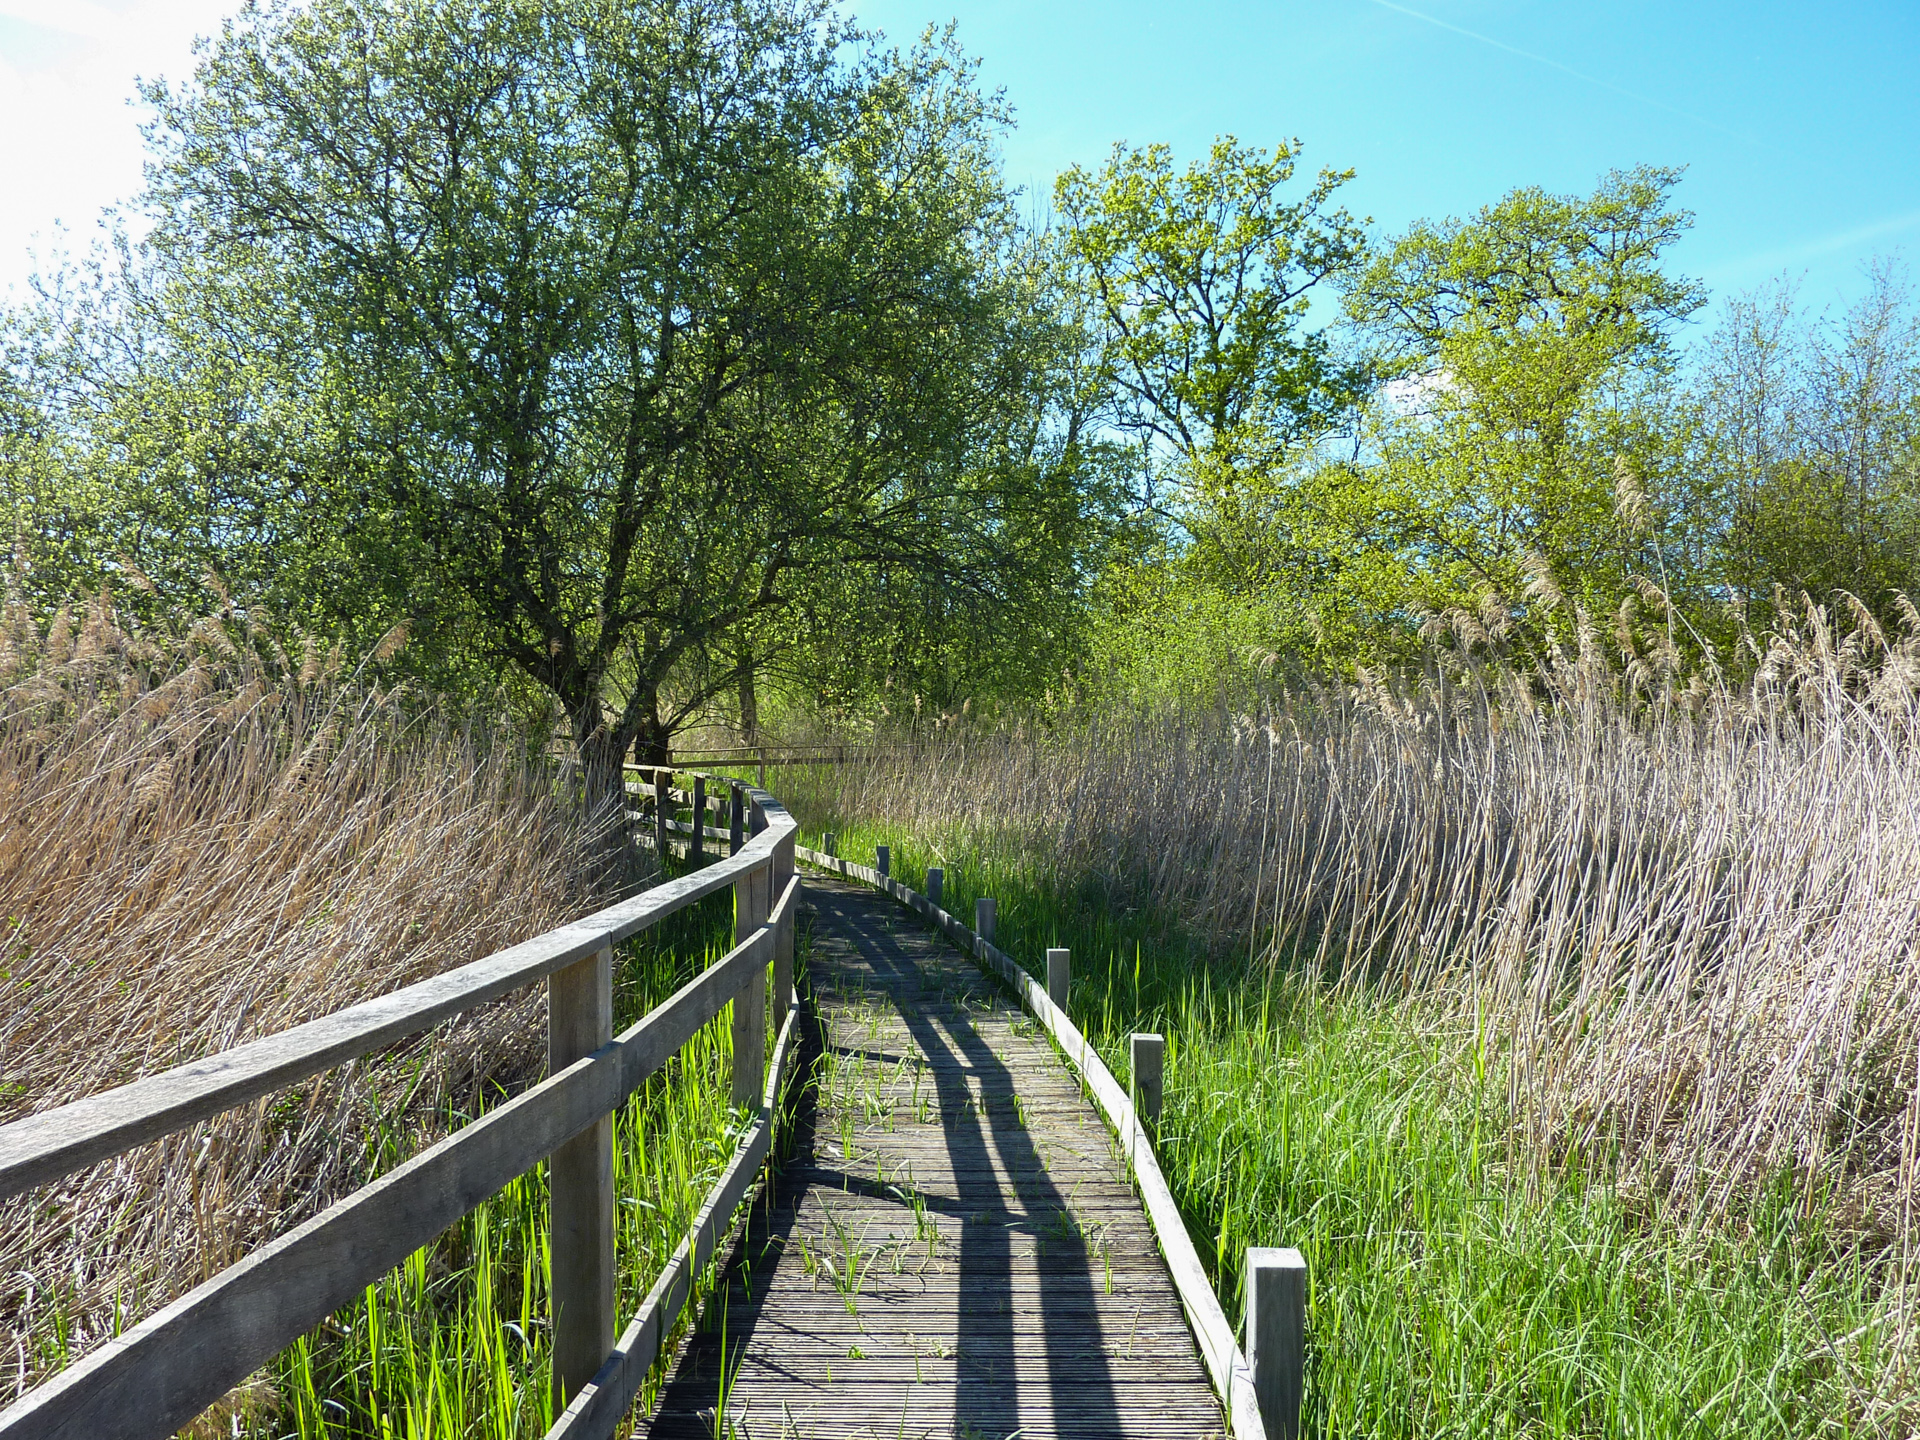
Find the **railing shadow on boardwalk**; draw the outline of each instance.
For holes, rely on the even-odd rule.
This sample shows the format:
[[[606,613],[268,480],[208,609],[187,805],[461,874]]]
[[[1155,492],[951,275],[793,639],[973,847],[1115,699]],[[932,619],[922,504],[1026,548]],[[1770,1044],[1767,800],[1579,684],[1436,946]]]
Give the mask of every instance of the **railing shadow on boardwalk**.
[[[940,1140],[953,1185],[949,1194],[909,1177],[905,1187],[878,1177],[864,1159],[829,1161],[814,1096],[796,1130],[796,1157],[780,1178],[776,1201],[757,1215],[722,1315],[717,1304],[662,1395],[652,1436],[858,1434],[992,1436],[1060,1432],[1092,1436],[1137,1432],[1141,1416],[1123,1414],[1103,1340],[1096,1257],[1016,1105],[1017,1077],[972,1021],[968,1004],[996,988],[962,956],[931,971],[898,942],[875,901],[813,887],[817,963],[822,930],[845,943],[841,963],[814,966],[813,983],[831,1004],[835,987],[853,983],[867,1000],[882,999],[910,1043],[871,1049],[821,1033],[823,1055],[893,1065],[923,1062],[940,1115]],[[820,1386],[819,1364],[828,1337],[805,1332],[807,1314],[783,1308],[775,1274],[804,1206],[889,1212],[910,1230],[915,1200],[928,1211],[951,1218],[957,1238],[951,1384],[917,1386],[919,1364],[905,1361],[899,1395],[882,1404],[875,1386]],[[781,1380],[779,1410],[769,1415],[770,1389],[736,1381],[725,1422],[717,1413],[723,1398],[724,1355],[752,1357],[758,1377]],[[1215,1414],[1198,1360],[1189,1354],[1190,1419]],[[1014,1245],[1023,1236],[1034,1241],[1031,1262],[1018,1264]],[[813,1364],[795,1367],[795,1345],[813,1342]],[[875,1324],[907,1317],[874,1307]],[[1021,1271],[1032,1273],[1031,1290],[1020,1286]]]

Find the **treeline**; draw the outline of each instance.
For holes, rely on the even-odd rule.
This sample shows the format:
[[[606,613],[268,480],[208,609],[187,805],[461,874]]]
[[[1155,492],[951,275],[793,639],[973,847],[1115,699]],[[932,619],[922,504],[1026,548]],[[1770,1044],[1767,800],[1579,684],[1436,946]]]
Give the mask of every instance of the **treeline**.
[[[690,724],[834,723],[1032,703],[1064,693],[1209,689],[1231,669],[1341,670],[1405,659],[1442,632],[1463,646],[1545,653],[1585,622],[1649,657],[1737,645],[1803,592],[1893,618],[1920,565],[1920,323],[1892,268],[1841,318],[1806,316],[1785,287],[1727,303],[1712,339],[1685,350],[1678,339],[1707,296],[1666,259],[1688,223],[1672,169],[1617,172],[1583,198],[1520,189],[1474,215],[1377,236],[1338,203],[1350,171],[1299,175],[1297,141],[1266,151],[1225,140],[1183,169],[1164,147],[1116,148],[1105,167],[1061,176],[1046,223],[1026,224],[997,162],[1009,112],[947,32],[892,50],[812,0],[271,0],[229,21],[184,85],[153,85],[145,233],[52,276],[0,323],[0,472],[17,597],[48,615],[74,593],[111,584],[131,608],[183,606],[209,576],[253,616],[369,650],[403,624],[412,638],[392,663],[453,694],[504,688],[529,715],[557,714],[602,774],[623,754],[658,755]]]

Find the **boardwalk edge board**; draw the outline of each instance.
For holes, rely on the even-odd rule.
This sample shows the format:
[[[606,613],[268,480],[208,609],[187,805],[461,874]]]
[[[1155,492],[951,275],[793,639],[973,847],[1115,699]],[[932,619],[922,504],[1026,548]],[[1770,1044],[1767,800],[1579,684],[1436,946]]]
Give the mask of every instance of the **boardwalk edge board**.
[[[868,866],[796,845],[795,858],[827,871],[871,885],[933,922],[948,938],[1004,979],[1046,1029],[1069,1062],[1079,1071],[1119,1141],[1140,1190],[1149,1219],[1211,1379],[1227,1411],[1234,1440],[1267,1440],[1249,1365],[1203,1267],[1147,1137],[1138,1122],[1130,1098],[1073,1022],[1048,996],[1046,988],[1012,958],[918,892]]]

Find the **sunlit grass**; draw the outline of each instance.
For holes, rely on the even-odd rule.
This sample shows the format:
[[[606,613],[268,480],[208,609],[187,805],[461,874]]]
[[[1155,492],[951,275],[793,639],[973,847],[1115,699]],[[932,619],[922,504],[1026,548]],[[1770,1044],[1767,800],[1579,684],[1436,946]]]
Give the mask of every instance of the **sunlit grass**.
[[[970,923],[977,895],[999,901],[998,943],[1038,976],[1046,947],[1069,946],[1075,971],[1069,1010],[1124,1085],[1130,1032],[1166,1035],[1166,1098],[1158,1154],[1228,1316],[1240,1320],[1243,1256],[1250,1245],[1301,1248],[1310,1268],[1307,1433],[1335,1436],[1593,1436],[1850,1435],[1907,1433],[1909,1409],[1887,1390],[1898,1291],[1885,1289],[1879,1257],[1851,1240],[1786,1177],[1715,1216],[1663,1202],[1658,1188],[1603,1154],[1549,1166],[1522,1150],[1502,1067],[1471,1036],[1404,1003],[1324,986],[1205,945],[1162,911],[1117,912],[1094,891],[1063,888],[1054,872],[1002,845],[984,853],[828,813],[813,818],[839,834],[839,854],[870,865],[875,843],[890,844],[894,876],[919,890],[929,864],[943,865],[947,909]]]
[[[493,1440],[540,1435],[552,1422],[549,1388],[547,1197],[544,1168],[515,1181],[279,1358],[272,1370],[276,1403],[253,1426],[253,1434],[309,1437],[470,1437]],[[696,1216],[708,1189],[730,1157],[745,1114],[729,1107],[732,1054],[730,1026],[724,1013],[694,1036],[678,1057],[637,1092],[615,1117],[616,1246],[619,1264],[617,1307],[622,1322],[635,1311]],[[670,920],[627,948],[616,978],[616,1025],[627,1025],[731,946],[731,896],[723,893]],[[690,1324],[717,1277],[709,1264],[679,1324]],[[651,1408],[664,1368],[661,1362],[636,1404],[638,1414]]]

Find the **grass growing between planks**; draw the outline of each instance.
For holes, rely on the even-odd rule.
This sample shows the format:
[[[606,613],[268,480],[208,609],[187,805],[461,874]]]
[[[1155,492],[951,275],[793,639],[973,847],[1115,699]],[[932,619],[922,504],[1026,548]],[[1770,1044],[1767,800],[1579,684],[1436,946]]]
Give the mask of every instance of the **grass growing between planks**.
[[[1445,1016],[1356,989],[1332,990],[1210,946],[1161,907],[1116,908],[1102,888],[1063,886],[1044,862],[1009,845],[967,846],[825,811],[803,817],[840,833],[839,853],[870,863],[874,843],[890,843],[895,876],[920,889],[929,864],[943,865],[948,911],[970,921],[977,895],[999,900],[998,942],[1037,975],[1048,945],[1073,950],[1071,1013],[1124,1084],[1130,1031],[1161,1031],[1168,1041],[1161,1161],[1230,1318],[1242,1315],[1241,1266],[1248,1245],[1296,1245],[1310,1263],[1307,1434],[1337,1436],[1679,1436],[1896,1434],[1910,1430],[1908,1402],[1889,1388],[1902,1371],[1891,1340],[1900,1290],[1885,1286],[1881,1264],[1786,1174],[1714,1215],[1660,1200],[1658,1189],[1617,1155],[1595,1154],[1548,1166],[1527,1152],[1497,1057]]]

